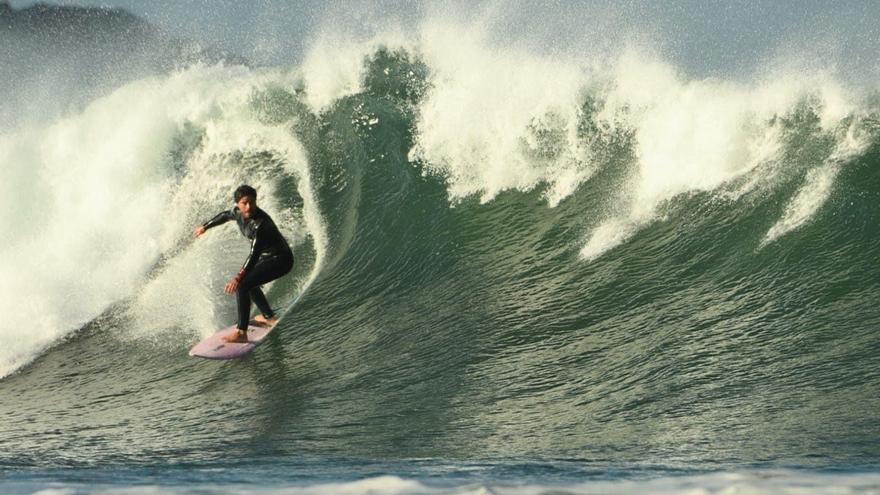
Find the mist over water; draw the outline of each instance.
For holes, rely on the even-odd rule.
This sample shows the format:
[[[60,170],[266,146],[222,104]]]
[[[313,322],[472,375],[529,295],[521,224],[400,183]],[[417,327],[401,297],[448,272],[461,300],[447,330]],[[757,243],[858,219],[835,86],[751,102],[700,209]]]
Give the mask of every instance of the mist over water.
[[[689,59],[664,15],[652,20],[655,4],[557,6],[552,11],[515,3],[400,8],[390,21],[328,6],[294,58],[254,64],[192,60],[113,84],[63,111],[38,114],[0,133],[0,194],[9,205],[0,227],[14,234],[1,249],[0,309],[29,323],[0,325],[1,468],[24,494],[47,487],[39,479],[54,479],[73,494],[130,489],[173,493],[199,489],[353,493],[658,492],[824,493],[833,485],[858,494],[876,490],[880,358],[877,326],[880,133],[876,86],[800,49],[788,57],[779,39],[797,39],[797,28],[762,48],[729,47],[743,56],[727,59],[709,46],[706,64]],[[270,341],[246,359],[219,364],[186,357],[189,346],[235,319],[235,306],[221,289],[246,256],[248,245],[229,225],[193,241],[192,228],[231,205],[231,192],[248,182],[295,250],[294,273],[266,288],[270,301],[285,313]],[[682,25],[695,26],[715,15],[691,8]],[[766,5],[733,14],[733,22],[772,10]],[[865,8],[847,3],[830,27]],[[29,92],[14,90],[12,106],[27,108]],[[848,58],[866,75],[877,67]],[[594,14],[580,29],[576,21],[585,11]],[[780,33],[797,21],[779,20]],[[226,470],[231,458],[245,468]],[[119,481],[116,471],[140,482]]]

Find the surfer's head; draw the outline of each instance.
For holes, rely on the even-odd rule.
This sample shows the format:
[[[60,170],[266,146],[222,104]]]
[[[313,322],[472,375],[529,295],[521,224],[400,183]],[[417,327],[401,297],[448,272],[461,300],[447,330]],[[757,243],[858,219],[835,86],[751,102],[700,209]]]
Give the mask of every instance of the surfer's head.
[[[242,185],[235,190],[234,197],[236,205],[244,218],[250,218],[253,209],[256,208],[256,203],[257,193],[255,189],[248,185]]]

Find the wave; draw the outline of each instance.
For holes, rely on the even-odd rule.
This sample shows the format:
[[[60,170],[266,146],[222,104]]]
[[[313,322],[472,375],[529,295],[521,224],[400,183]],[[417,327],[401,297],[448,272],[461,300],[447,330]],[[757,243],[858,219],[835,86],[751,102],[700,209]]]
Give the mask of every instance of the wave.
[[[4,179],[0,192],[14,207],[0,226],[19,235],[0,252],[3,273],[18,284],[0,289],[4,314],[26,315],[35,330],[22,339],[17,325],[0,327],[2,385],[22,397],[0,407],[11,419],[38,412],[63,382],[87,399],[88,419],[102,424],[102,450],[72,451],[60,464],[175,458],[220,459],[222,445],[252,453],[471,458],[556,457],[636,462],[642,458],[741,465],[760,460],[815,464],[876,459],[874,415],[880,366],[875,356],[877,253],[878,128],[876,106],[866,91],[846,87],[827,74],[785,74],[763,81],[688,80],[663,61],[631,49],[608,61],[589,63],[493,45],[477,33],[440,23],[428,23],[416,35],[355,42],[324,37],[301,67],[256,69],[234,66],[199,66],[128,84],[76,114],[0,137]],[[245,181],[258,188],[262,204],[296,245],[297,268],[291,280],[278,281],[269,294],[288,311],[275,340],[248,360],[217,368],[188,360],[179,349],[232,319],[234,310],[220,289],[247,249],[230,229],[191,243],[191,227],[229,204],[229,192]],[[80,400],[62,408],[65,438],[87,442]],[[236,422],[219,436],[199,421],[231,409]],[[0,461],[45,463],[30,442]],[[19,435],[42,439],[38,422]],[[123,413],[144,430],[112,420]],[[44,439],[42,447],[61,447],[62,440]]]

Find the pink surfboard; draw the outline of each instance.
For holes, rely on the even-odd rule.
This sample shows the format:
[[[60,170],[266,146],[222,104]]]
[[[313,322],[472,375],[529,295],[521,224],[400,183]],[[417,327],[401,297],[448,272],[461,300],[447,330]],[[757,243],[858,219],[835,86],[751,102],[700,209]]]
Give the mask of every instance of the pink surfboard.
[[[262,342],[274,327],[272,326],[264,326],[253,320],[251,320],[248,329],[248,343],[230,343],[223,340],[224,336],[231,336],[235,334],[237,330],[235,324],[227,327],[204,339],[194,346],[189,352],[189,356],[223,360],[237,358],[248,354]]]

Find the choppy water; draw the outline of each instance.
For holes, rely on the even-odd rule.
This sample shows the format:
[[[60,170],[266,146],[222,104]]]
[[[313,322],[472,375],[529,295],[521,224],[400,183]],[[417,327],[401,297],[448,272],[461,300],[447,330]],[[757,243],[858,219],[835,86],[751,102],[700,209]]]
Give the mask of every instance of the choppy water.
[[[880,267],[880,129],[875,95],[821,74],[782,74],[770,81],[687,80],[662,61],[629,51],[602,68],[490,47],[447,25],[428,26],[419,40],[325,47],[299,67],[253,69],[232,65],[197,66],[132,82],[44,125],[20,127],[0,135],[1,193],[8,207],[0,226],[11,235],[0,249],[0,310],[10,317],[0,328],[0,472],[10,493],[429,493],[776,493],[878,493],[880,382]],[[230,192],[243,181],[258,187],[260,202],[295,246],[295,272],[267,292],[286,313],[267,344],[245,360],[219,363],[187,358],[187,347],[234,318],[234,306],[221,290],[248,250],[233,228],[217,229],[193,243],[191,227],[230,205]]]

